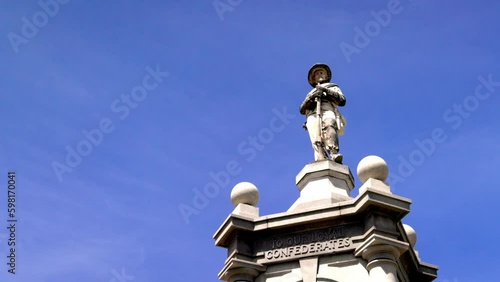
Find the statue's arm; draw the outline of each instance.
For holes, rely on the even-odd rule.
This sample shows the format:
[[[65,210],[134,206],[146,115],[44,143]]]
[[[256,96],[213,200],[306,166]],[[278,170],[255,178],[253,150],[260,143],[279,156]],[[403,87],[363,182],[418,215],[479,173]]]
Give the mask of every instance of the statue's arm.
[[[311,108],[316,91],[314,90],[313,90],[309,92],[304,100],[301,105],[299,110],[302,115],[304,115],[306,114],[306,110]]]
[[[302,104],[300,106],[300,110],[299,108],[300,114],[304,115],[306,114],[306,110],[308,109],[310,105],[310,100],[309,102],[307,98],[302,102]]]
[[[344,107],[346,103],[346,99],[341,90],[337,85],[333,85],[333,86],[327,88],[328,94],[332,99],[335,104],[342,107],[343,105]]]

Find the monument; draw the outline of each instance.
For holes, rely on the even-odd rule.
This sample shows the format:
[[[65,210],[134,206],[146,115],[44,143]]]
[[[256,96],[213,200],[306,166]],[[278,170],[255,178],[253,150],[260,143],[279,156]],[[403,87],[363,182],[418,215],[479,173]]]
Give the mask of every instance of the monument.
[[[309,83],[313,88],[307,95],[300,107],[300,113],[307,116],[307,119],[304,127],[309,133],[315,156],[315,161],[320,160],[331,159],[338,163],[342,163],[342,156],[339,152],[339,144],[338,135],[343,135],[343,129],[346,123],[345,119],[341,114],[337,108],[346,105],[346,99],[337,85],[330,82],[332,76],[330,68],[325,64],[315,64],[310,70],[308,76]]]
[[[296,177],[296,182],[300,195],[287,211],[271,215],[260,215],[258,206],[259,194],[257,187],[249,182],[243,182],[236,185],[231,192],[231,201],[235,207],[214,235],[216,246],[227,248],[227,257],[218,279],[230,282],[345,282],[349,281],[392,282],[420,282],[433,281],[437,276],[437,266],[422,262],[416,249],[416,232],[408,225],[402,223],[402,219],[410,212],[411,200],[393,194],[386,181],[389,171],[386,162],[378,156],[367,156],[359,162],[357,169],[358,178],[363,182],[356,197],[350,196],[354,186],[354,178],[349,168],[341,163],[343,158],[339,151],[338,135],[342,135],[345,120],[336,107],[345,105],[345,97],[336,84],[330,83],[331,69],[323,64],[315,64],[309,72],[308,79],[313,88],[300,107],[300,112],[307,116],[306,127],[313,146],[315,159],[300,171]]]

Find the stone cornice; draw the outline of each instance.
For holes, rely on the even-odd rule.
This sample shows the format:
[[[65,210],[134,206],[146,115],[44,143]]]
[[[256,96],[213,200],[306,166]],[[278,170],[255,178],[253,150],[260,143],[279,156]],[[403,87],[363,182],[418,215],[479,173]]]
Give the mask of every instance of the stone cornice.
[[[294,212],[286,212],[268,216],[264,216],[253,219],[233,214],[229,215],[221,226],[214,235],[217,246],[226,247],[230,244],[232,238],[238,230],[242,231],[253,232],[270,229],[278,229],[290,227],[292,224],[296,227],[298,226],[344,219],[350,216],[359,217],[368,209],[373,210],[380,209],[386,214],[398,221],[409,213],[409,208],[412,201],[406,198],[383,192],[376,190],[368,189],[354,199],[338,203],[334,203],[330,206],[306,211]]]

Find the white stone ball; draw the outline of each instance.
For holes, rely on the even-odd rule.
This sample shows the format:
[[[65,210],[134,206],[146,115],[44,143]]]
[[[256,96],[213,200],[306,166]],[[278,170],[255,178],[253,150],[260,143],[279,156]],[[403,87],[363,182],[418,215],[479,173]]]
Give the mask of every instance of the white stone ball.
[[[416,245],[417,240],[417,236],[415,230],[410,226],[406,224],[403,224],[403,226],[409,240],[410,245],[413,247]]]
[[[387,163],[380,157],[375,155],[371,155],[362,159],[359,163],[357,167],[357,173],[360,180],[364,183],[370,178],[372,178],[383,181],[387,179],[389,172]]]
[[[240,203],[249,205],[253,206],[257,206],[259,199],[259,192],[256,186],[249,182],[240,182],[233,187],[230,197],[232,202],[235,207]]]

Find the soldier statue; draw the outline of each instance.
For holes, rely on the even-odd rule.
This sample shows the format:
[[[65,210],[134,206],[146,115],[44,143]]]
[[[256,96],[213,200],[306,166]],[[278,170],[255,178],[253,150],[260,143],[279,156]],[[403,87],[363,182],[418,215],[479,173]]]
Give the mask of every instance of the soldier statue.
[[[331,69],[325,64],[315,64],[310,69],[308,75],[308,82],[313,88],[307,95],[300,107],[300,113],[307,117],[304,128],[308,131],[314,152],[315,161],[329,159],[341,164],[343,158],[339,151],[339,144],[338,135],[343,135],[344,131],[343,129],[346,124],[346,121],[337,108],[346,105],[346,99],[337,84],[330,83],[331,77]]]

